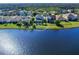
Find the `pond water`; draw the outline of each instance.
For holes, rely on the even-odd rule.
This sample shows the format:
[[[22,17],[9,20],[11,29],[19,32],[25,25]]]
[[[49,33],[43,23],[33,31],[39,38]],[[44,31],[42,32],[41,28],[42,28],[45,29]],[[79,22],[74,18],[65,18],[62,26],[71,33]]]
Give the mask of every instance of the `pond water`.
[[[41,55],[46,55],[46,54],[48,55],[53,54],[51,55],[62,54],[79,54],[79,28],[74,28],[76,29],[71,29],[57,30],[35,30],[31,31],[29,30],[25,31],[27,30],[22,30],[8,29],[1,29],[0,32],[0,54],[3,55],[11,55],[9,54],[14,55],[18,54],[21,55],[29,54],[33,55],[31,54],[37,55],[35,54],[39,55],[43,54]]]

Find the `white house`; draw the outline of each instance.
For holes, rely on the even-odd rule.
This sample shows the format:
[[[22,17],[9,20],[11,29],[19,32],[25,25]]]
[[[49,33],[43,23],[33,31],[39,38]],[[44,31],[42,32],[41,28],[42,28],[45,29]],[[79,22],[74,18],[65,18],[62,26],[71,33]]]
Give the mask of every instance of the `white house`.
[[[68,18],[70,21],[73,21],[78,19],[78,15],[73,13],[69,13]]]
[[[38,14],[35,16],[36,20],[44,20],[44,16],[39,14]]]
[[[2,9],[1,11],[0,9],[0,15],[4,14],[3,13]]]
[[[24,10],[19,10],[17,14],[21,16],[25,16],[26,15],[26,11]]]
[[[77,19],[78,17],[78,15],[73,13],[65,13],[67,14],[56,15],[56,20],[60,20],[69,21],[71,20],[72,21]]]
[[[27,16],[32,16],[32,11],[27,11]]]

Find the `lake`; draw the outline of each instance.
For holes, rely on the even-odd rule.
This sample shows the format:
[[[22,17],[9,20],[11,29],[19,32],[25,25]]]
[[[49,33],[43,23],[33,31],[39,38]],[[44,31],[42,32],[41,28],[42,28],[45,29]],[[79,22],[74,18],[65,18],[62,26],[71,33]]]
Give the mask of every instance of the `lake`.
[[[71,55],[75,54],[79,54],[79,28],[74,28],[76,29],[72,29],[56,30],[34,30],[32,31],[28,30],[24,30],[8,29],[1,29],[0,32],[0,55],[24,55],[28,54],[29,56],[29,54],[34,55],[59,55],[66,54],[64,55],[69,54],[67,55],[73,54]]]

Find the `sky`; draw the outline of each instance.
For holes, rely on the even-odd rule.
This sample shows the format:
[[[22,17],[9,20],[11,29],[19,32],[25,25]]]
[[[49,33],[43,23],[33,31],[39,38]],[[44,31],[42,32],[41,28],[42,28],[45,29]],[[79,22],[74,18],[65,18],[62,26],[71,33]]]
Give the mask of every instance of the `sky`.
[[[0,0],[0,3],[78,3],[79,1],[79,0]]]

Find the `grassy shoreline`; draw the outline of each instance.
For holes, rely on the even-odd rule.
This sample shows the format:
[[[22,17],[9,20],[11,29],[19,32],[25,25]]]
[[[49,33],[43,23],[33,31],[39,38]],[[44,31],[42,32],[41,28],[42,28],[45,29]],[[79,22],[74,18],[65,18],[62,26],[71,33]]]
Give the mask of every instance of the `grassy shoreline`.
[[[61,22],[61,24],[65,27],[61,28],[63,27],[59,27],[54,24],[47,23],[47,26],[41,25],[36,25],[36,29],[45,30],[45,29],[48,30],[48,29],[51,30],[58,30],[65,29],[69,28],[67,29],[74,28],[78,28],[79,26],[79,22],[75,21],[77,22]],[[15,24],[2,24],[4,25],[0,24],[0,29],[14,29],[27,30],[33,30],[32,26],[28,27],[30,28],[26,28],[23,26],[19,27]]]
[[[48,26],[37,26],[37,29],[41,29],[39,28],[43,29],[47,29],[56,30],[67,29],[74,28],[78,28],[79,26],[79,22],[61,22],[61,25],[65,26],[64,27],[64,28],[56,26],[55,24],[48,24]]]

